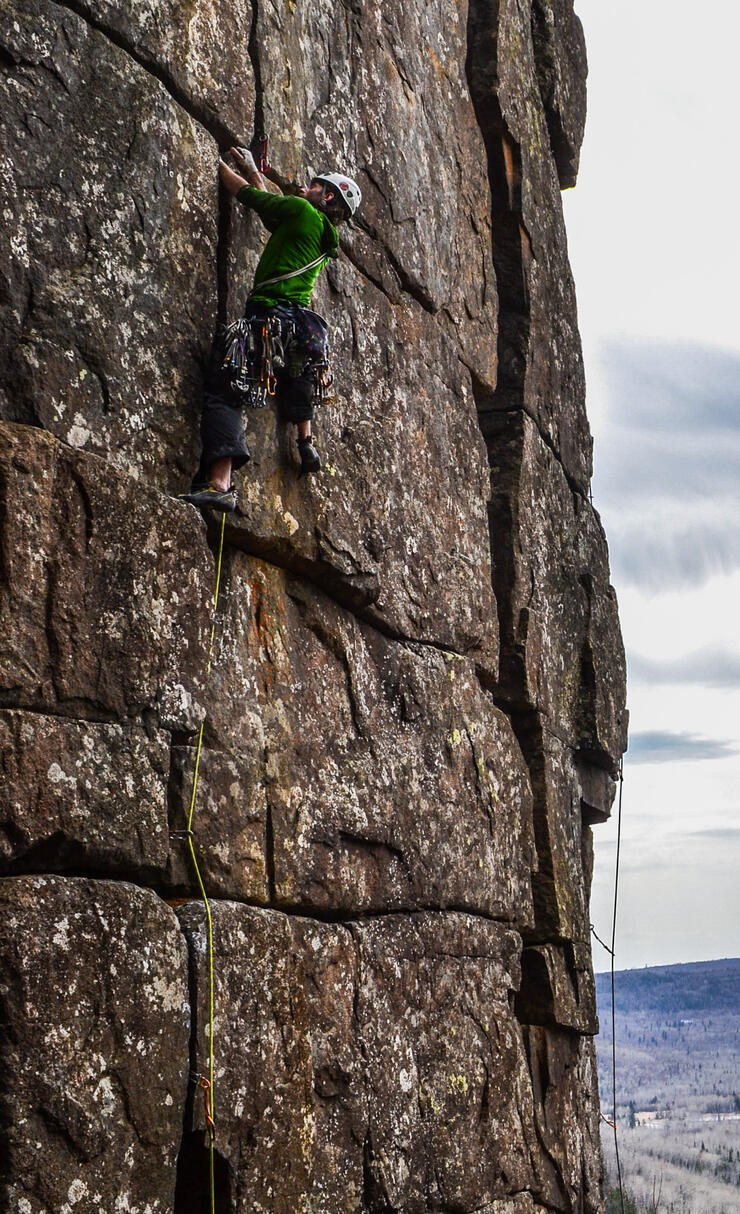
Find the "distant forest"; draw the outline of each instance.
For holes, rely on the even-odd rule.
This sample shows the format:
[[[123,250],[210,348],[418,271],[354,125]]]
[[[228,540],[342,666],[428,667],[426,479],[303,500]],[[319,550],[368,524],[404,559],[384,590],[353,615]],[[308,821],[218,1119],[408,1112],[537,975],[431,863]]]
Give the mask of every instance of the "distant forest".
[[[625,1191],[625,1214],[740,1214],[740,958],[616,972],[615,983],[617,1074],[617,1127]],[[597,1043],[602,1109],[610,1119],[612,1115],[611,975],[596,975],[597,999],[601,1028]],[[614,1187],[616,1180],[613,1131],[604,1125],[602,1134],[609,1185],[608,1209],[622,1210]]]
[[[681,1016],[718,1014],[722,1011],[738,1012],[740,1008],[740,959],[724,960],[620,971],[615,974],[616,1003],[619,1014],[628,1014],[633,1011],[672,1014]],[[596,985],[599,1013],[604,1018],[611,1013],[611,981],[609,973],[596,974]]]

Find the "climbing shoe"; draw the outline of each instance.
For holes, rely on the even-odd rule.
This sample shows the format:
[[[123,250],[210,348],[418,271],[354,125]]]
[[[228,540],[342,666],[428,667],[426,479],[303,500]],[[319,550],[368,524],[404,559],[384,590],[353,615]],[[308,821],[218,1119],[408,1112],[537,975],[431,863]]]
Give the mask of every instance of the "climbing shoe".
[[[301,475],[311,474],[317,472],[321,467],[321,460],[318,452],[312,444],[311,436],[306,438],[297,440],[297,444],[301,462]]]
[[[236,507],[236,487],[232,485],[225,491],[210,483],[203,486],[195,487],[188,493],[180,495],[180,499],[199,507],[207,507],[222,513],[233,512]]]

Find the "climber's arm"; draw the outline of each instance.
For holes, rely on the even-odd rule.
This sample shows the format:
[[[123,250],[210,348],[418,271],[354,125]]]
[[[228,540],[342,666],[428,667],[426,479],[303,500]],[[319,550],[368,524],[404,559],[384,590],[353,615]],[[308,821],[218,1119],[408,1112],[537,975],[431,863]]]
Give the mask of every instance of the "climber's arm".
[[[253,158],[249,152],[244,153],[239,149],[232,147],[230,153],[243,175],[234,171],[224,160],[219,160],[219,173],[221,181],[231,195],[236,196],[243,187],[248,185],[265,192],[267,187],[264,179],[258,170]]]

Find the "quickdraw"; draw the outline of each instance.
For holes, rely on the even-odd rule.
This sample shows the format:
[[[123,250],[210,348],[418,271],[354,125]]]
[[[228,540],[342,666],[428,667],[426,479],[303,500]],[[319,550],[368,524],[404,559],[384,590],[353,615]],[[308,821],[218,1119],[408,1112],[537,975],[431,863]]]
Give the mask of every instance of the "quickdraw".
[[[203,1093],[204,1103],[204,1116],[209,1135],[211,1138],[215,1137],[215,1122],[212,1114],[210,1097],[211,1085],[209,1080],[203,1076],[198,1079],[198,1086]]]
[[[282,339],[282,328],[278,317],[269,317],[262,319],[242,318],[227,326],[224,338],[224,356],[222,366],[232,374],[231,389],[242,397],[243,404],[250,408],[262,409],[266,406],[268,398],[275,395],[277,387],[276,370],[285,366],[285,351]]]
[[[241,397],[243,406],[261,410],[277,392],[277,372],[286,369],[290,375],[297,376],[309,370],[313,372],[315,385],[315,401],[317,405],[329,403],[333,398],[331,391],[334,381],[323,347],[311,346],[308,351],[298,338],[295,320],[272,315],[265,317],[244,317],[227,326],[224,333],[222,367],[230,374],[232,391]]]
[[[257,137],[257,145],[256,160],[258,169],[261,174],[265,174],[270,169],[270,165],[268,153],[268,137],[263,134]]]

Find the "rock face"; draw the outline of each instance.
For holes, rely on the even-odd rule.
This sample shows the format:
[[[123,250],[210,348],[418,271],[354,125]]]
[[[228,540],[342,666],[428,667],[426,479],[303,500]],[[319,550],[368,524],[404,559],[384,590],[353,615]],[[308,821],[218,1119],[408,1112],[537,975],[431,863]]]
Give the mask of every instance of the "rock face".
[[[172,1210],[177,1153],[188,1074],[187,1052],[190,1016],[186,951],[173,914],[154,893],[125,883],[39,876],[0,880],[0,993],[3,1009],[2,1048],[3,1074],[13,1081],[4,1086],[0,1114],[4,1143],[3,1210],[27,1211],[116,1208],[137,1211]]]
[[[0,1031],[4,1092],[0,1100],[1,1209],[25,1214],[194,1213],[210,1206],[205,1104],[198,1083],[214,1057],[215,1207],[218,1213],[602,1214],[599,1114],[592,1038],[597,1029],[589,945],[591,826],[609,816],[626,730],[624,658],[603,530],[588,497],[592,445],[559,189],[574,185],[585,116],[585,50],[571,0],[506,0],[329,6],[310,0],[240,10],[222,0],[180,6],[81,0],[0,3],[0,86],[3,109],[0,370]],[[218,607],[212,601],[221,526],[176,499],[194,469],[202,365],[216,321],[239,310],[265,237],[256,219],[217,191],[216,151],[268,129],[274,165],[289,179],[339,164],[359,180],[365,202],[314,299],[330,324],[337,391],[316,422],[325,469],[314,480],[298,479],[294,441],[272,406],[246,418],[253,460],[239,475],[240,508],[226,520]],[[192,840],[212,910],[215,1014],[211,1036],[206,918],[189,854]]]

